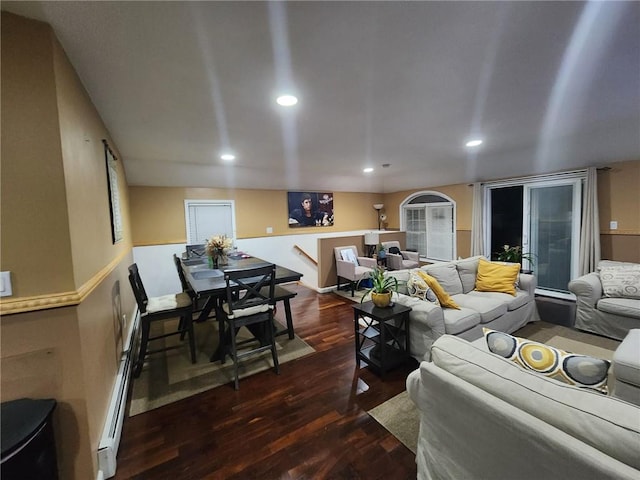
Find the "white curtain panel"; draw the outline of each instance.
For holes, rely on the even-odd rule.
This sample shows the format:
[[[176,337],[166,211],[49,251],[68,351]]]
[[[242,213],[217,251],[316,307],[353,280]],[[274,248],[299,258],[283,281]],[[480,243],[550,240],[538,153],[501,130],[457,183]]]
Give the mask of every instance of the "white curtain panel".
[[[600,260],[600,242],[599,219],[597,189],[597,169],[591,166],[587,171],[583,201],[580,242],[579,257],[579,275],[583,275],[595,271],[597,265]]]
[[[471,256],[484,255],[483,234],[483,220],[482,216],[483,212],[482,198],[483,199],[482,183],[474,183],[473,188],[472,224],[471,231]]]

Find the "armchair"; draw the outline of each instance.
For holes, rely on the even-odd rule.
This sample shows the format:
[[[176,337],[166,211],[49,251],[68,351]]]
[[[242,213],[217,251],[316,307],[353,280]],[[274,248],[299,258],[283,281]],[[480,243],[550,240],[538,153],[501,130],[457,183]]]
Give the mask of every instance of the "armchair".
[[[336,261],[337,277],[337,288],[340,290],[341,278],[349,282],[349,286],[351,290],[351,296],[354,296],[355,287],[357,282],[363,278],[366,278],[370,272],[376,268],[377,264],[375,259],[367,257],[358,256],[357,248],[353,245],[349,246],[334,247],[334,253]]]
[[[391,270],[397,270],[417,268],[420,266],[419,259],[419,253],[399,249],[401,244],[397,241],[387,241],[380,244],[385,248],[387,259],[387,267]]]
[[[602,278],[603,270],[607,273],[606,277],[612,277],[611,271],[638,271],[640,265],[632,263],[603,260],[598,263],[597,271],[586,274],[569,282],[568,289],[576,295],[576,307],[575,328],[620,340],[624,339],[630,330],[640,328],[640,299],[637,294],[614,293],[606,295],[604,290]],[[636,278],[636,293],[639,285]],[[634,283],[629,283],[628,288]]]

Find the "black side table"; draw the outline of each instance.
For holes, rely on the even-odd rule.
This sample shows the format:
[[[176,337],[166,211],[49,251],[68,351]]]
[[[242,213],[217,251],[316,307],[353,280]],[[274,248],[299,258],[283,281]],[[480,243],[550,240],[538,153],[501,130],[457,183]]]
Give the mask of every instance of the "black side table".
[[[359,361],[363,360],[383,377],[385,372],[405,362],[409,357],[409,317],[410,307],[398,304],[385,308],[379,308],[369,301],[353,305],[354,313],[355,348],[357,368],[361,367]]]

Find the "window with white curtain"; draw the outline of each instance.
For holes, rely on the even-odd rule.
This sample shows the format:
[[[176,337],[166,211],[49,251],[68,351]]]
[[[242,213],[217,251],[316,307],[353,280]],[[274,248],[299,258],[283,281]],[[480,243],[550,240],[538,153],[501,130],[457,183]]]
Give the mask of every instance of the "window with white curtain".
[[[231,200],[185,200],[185,212],[187,239],[187,244],[203,244],[210,238],[215,235],[226,235],[227,237],[235,239],[235,221],[234,202]]]
[[[455,224],[455,202],[449,198],[437,192],[419,192],[406,199],[401,205],[401,229],[406,231],[407,248],[418,251],[421,256],[429,260],[451,260],[455,258],[455,243],[456,239]]]

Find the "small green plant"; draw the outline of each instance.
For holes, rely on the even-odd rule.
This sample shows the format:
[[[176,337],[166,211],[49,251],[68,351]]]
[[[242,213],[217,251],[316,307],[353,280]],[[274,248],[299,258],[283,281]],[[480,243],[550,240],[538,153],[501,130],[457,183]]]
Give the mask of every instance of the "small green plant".
[[[523,253],[521,247],[522,246],[514,246],[504,245],[502,250],[495,253],[497,261],[500,261],[514,263],[518,263],[522,264],[523,259],[527,260],[532,266],[535,265],[534,259],[534,255],[530,253]]]
[[[369,273],[368,277],[364,277],[358,281],[358,287],[363,280],[370,279],[372,282],[372,286],[367,289],[361,300],[362,303],[366,297],[372,293],[390,293],[397,292],[399,283],[397,279],[393,276],[386,276],[383,268],[377,267]]]

